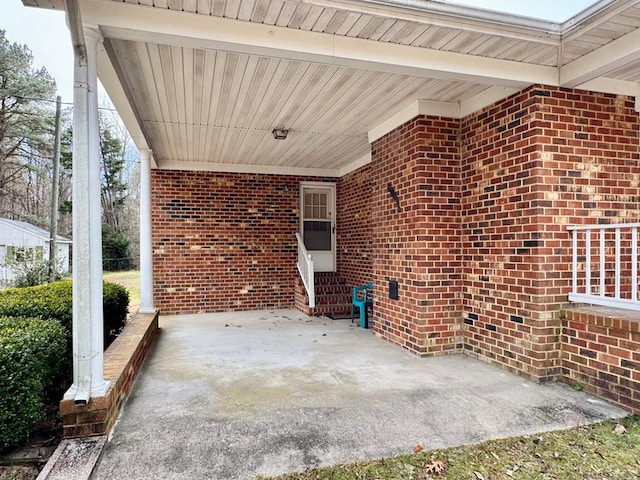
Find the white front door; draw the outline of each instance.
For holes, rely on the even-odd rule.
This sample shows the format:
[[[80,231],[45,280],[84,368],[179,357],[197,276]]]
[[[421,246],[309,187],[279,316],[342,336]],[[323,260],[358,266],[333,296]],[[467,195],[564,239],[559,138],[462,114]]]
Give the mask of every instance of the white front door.
[[[335,184],[314,182],[314,183],[301,183],[301,210],[301,234],[304,240],[305,246],[312,256],[315,272],[334,272],[336,267],[335,250],[335,221],[336,216],[335,197],[336,189]]]

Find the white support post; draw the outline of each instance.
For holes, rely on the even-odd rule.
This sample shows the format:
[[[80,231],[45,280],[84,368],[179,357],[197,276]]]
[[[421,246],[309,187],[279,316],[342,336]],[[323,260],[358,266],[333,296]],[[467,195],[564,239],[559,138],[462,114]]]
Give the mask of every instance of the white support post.
[[[140,275],[141,297],[141,305],[139,311],[142,313],[154,313],[155,311],[153,292],[153,259],[151,205],[151,171],[150,167],[152,151],[148,150],[140,151],[141,159],[140,204]]]
[[[98,29],[84,29],[84,37],[86,48],[84,55],[76,51],[74,62],[73,176],[73,384],[65,395],[65,399],[73,399],[78,406],[88,403],[91,397],[105,395],[109,383],[104,380],[103,355],[102,271],[101,234],[100,161],[97,91],[97,44],[102,38]]]

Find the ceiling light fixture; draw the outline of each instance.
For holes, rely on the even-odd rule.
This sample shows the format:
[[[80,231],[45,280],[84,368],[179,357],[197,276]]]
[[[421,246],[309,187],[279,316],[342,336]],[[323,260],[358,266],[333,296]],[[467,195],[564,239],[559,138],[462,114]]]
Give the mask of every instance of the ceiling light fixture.
[[[272,133],[274,137],[274,139],[278,140],[282,140],[286,139],[287,135],[288,135],[289,131],[288,129],[282,129],[276,128],[272,130]]]

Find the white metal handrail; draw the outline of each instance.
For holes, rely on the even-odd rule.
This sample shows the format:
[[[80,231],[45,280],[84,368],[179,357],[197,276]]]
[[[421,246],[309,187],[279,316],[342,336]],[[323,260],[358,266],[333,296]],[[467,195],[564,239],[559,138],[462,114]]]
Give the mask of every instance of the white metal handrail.
[[[315,307],[315,296],[314,273],[314,265],[312,257],[307,250],[304,244],[302,237],[299,232],[294,235],[296,235],[298,246],[298,258],[297,267],[308,295],[310,309]]]
[[[638,254],[638,234],[640,223],[625,223],[627,224],[570,226],[568,230],[572,232],[572,286],[568,301],[615,307],[640,311],[640,286],[638,282],[639,259]],[[594,263],[598,266],[591,267]]]

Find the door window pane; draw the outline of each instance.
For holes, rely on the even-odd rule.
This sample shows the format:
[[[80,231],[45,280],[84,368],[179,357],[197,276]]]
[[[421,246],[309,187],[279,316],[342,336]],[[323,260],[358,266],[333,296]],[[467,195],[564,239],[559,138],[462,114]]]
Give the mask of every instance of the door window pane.
[[[303,235],[305,247],[311,251],[331,251],[331,222],[321,221],[311,221],[305,220],[303,223]]]

